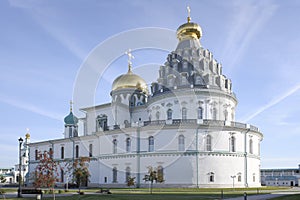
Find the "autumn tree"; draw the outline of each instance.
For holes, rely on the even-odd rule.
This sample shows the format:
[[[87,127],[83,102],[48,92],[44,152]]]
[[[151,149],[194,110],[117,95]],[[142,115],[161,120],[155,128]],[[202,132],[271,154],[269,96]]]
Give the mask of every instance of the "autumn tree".
[[[127,181],[127,185],[128,187],[136,185],[135,184],[135,177],[133,177],[129,176],[126,181]]]
[[[44,151],[43,153],[39,152],[38,155],[39,162],[35,169],[34,176],[34,181],[33,183],[36,188],[39,187],[54,188],[54,186],[58,176],[59,176],[58,171],[58,170],[60,167],[58,162],[54,161],[53,156],[53,151]]]
[[[153,184],[154,182],[159,183],[161,183],[165,181],[163,177],[163,170],[161,166],[160,166],[155,169],[151,166],[149,166],[148,169],[148,174],[146,174],[143,180],[147,182],[148,181],[150,181],[150,192],[152,195]]]
[[[90,158],[88,157],[81,157],[79,158],[74,160],[73,164],[72,167],[73,165],[72,171],[73,169],[73,178],[74,182],[76,182],[80,194],[80,187],[84,185],[86,186],[89,180],[90,174],[88,167],[90,160]]]

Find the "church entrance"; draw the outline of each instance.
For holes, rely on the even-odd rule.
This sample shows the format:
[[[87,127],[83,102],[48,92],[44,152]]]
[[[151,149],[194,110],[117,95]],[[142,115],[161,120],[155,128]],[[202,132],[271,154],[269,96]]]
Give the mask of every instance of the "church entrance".
[[[290,186],[293,187],[294,186],[294,182],[292,181],[291,180]]]

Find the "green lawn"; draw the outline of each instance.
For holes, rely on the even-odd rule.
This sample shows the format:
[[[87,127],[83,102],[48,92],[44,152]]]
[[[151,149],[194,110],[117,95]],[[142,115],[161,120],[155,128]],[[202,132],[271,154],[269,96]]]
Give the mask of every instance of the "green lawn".
[[[261,194],[265,193],[269,193],[276,190],[285,190],[289,188],[275,187],[264,187],[259,189],[255,188],[236,188],[233,192],[232,188],[219,189],[221,188],[172,188],[154,188],[152,196],[149,193],[149,189],[145,188],[135,189],[137,188],[131,189],[125,188],[115,189],[111,189],[112,195],[100,194],[88,194],[82,195],[74,194],[78,190],[70,190],[73,194],[73,195],[69,193],[70,196],[56,197],[56,199],[61,200],[80,200],[78,199],[89,200],[99,199],[108,200],[151,200],[168,200],[191,199],[204,200],[221,199],[221,192],[222,190],[225,198],[227,198],[239,196],[243,196],[243,193],[246,192],[250,195],[259,193]],[[95,193],[93,192],[99,191],[99,189],[89,189],[82,191]],[[53,199],[52,195],[46,194],[43,199]],[[33,197],[31,198],[21,198],[24,200],[29,200],[36,199]],[[7,192],[11,192],[13,190],[4,190]],[[18,198],[9,198],[12,200],[16,200]],[[55,189],[56,193],[58,193],[59,189]],[[65,193],[63,190],[59,190],[64,194]],[[4,199],[3,198],[0,194],[0,199]],[[294,200],[292,198],[286,200]],[[282,199],[283,197],[279,198]]]

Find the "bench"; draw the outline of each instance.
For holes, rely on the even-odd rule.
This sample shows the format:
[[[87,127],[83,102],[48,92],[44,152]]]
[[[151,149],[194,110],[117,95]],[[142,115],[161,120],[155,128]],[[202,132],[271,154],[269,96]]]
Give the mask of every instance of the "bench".
[[[43,192],[41,189],[36,188],[22,188],[21,190],[21,194],[41,194],[42,196]]]
[[[100,193],[111,194],[112,194],[109,189],[102,189],[101,187]]]

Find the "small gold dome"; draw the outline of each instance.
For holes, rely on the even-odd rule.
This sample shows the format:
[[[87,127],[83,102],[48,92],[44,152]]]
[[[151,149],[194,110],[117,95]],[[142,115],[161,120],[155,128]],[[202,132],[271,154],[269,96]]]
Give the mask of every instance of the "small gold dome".
[[[27,132],[25,136],[27,140],[28,139],[30,138],[30,134],[28,133]]]
[[[196,39],[200,39],[202,35],[202,30],[200,26],[198,24],[194,23],[188,21],[188,22],[180,26],[177,30],[177,38],[180,40],[182,40],[188,37],[192,37]]]
[[[147,85],[144,79],[143,79],[139,76],[133,73],[132,72],[130,66],[129,69],[127,73],[122,75],[121,75],[114,80],[112,86],[112,91],[116,91],[116,90],[129,88],[132,89],[139,89],[143,92],[147,94],[148,94],[148,90]]]

